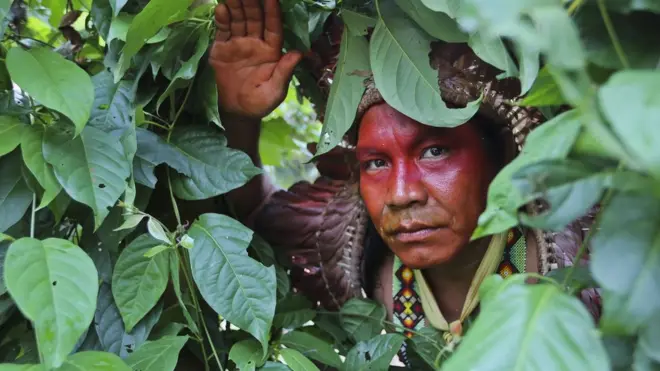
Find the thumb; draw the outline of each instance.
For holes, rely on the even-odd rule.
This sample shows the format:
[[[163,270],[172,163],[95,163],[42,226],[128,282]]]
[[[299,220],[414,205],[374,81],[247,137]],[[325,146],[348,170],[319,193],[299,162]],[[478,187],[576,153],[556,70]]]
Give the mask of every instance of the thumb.
[[[280,60],[276,66],[273,72],[271,79],[272,83],[276,86],[283,86],[287,85],[293,74],[294,69],[303,57],[302,53],[298,51],[293,51],[284,55]]]

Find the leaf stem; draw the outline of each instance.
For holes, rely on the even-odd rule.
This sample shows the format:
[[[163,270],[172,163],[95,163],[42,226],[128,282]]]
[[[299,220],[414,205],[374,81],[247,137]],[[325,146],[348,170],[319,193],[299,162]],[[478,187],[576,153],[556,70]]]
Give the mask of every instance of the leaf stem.
[[[180,214],[176,200],[175,196],[174,196],[173,192],[169,167],[167,168],[166,169],[166,173],[170,198],[175,216],[177,223],[177,230],[181,225],[182,227],[182,223]]]
[[[584,0],[576,0],[572,2],[567,11],[569,15],[570,15],[574,14],[577,9],[583,4]]]
[[[598,0],[597,2],[604,23],[608,32],[610,38],[617,54],[624,68],[629,69],[630,65],[615,30],[608,12],[604,0]]]
[[[35,234],[35,226],[36,206],[36,193],[33,193],[33,198],[31,210],[30,234],[30,238],[34,238]]]
[[[170,131],[170,127],[157,123],[153,121],[147,120],[146,120],[143,122],[149,125],[155,126],[165,130],[169,132]]]

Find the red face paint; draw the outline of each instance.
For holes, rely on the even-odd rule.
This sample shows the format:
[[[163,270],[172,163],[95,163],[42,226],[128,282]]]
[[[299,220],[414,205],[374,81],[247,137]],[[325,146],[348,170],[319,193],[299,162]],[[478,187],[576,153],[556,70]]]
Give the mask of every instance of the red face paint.
[[[369,214],[380,235],[395,254],[407,265],[413,268],[426,268],[449,261],[468,243],[477,224],[478,218],[485,208],[488,186],[497,171],[487,153],[479,130],[472,121],[455,128],[435,128],[418,123],[385,104],[380,104],[369,109],[361,121],[357,146],[357,157],[360,164],[360,191]]]

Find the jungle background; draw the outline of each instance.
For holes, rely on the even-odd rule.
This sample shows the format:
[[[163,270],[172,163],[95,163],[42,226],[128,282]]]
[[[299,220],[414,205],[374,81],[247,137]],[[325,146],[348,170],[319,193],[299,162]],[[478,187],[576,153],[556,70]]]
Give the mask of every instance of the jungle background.
[[[323,311],[292,290],[286,264],[272,247],[236,220],[221,196],[259,173],[245,154],[226,148],[213,74],[206,60],[214,35],[213,1],[171,0],[0,0],[0,325],[0,370],[126,370],[143,371],[192,370],[384,370],[405,342],[420,370],[660,370],[660,0],[282,0],[287,48],[305,51],[306,59],[296,71],[286,102],[264,121],[260,147],[267,171],[282,188],[317,175],[307,143],[318,142],[317,155],[336,147],[352,121],[369,73],[385,98],[394,108],[426,124],[451,127],[473,114],[480,100],[458,110],[445,107],[427,56],[431,41],[467,42],[482,59],[502,70],[501,77],[519,77],[523,96],[506,104],[539,107],[549,121],[532,133],[522,154],[498,174],[490,187],[488,204],[474,237],[488,236],[520,224],[556,232],[597,204],[600,210],[576,261],[590,249],[591,263],[553,272],[535,285],[525,285],[526,275],[489,279],[481,289],[482,311],[466,336],[448,344],[431,328],[405,339],[385,317],[385,309],[370,300],[352,299],[338,312]],[[603,315],[596,324],[575,296],[581,289],[597,287],[603,293]],[[539,199],[550,206],[540,215],[528,215],[522,206]]]

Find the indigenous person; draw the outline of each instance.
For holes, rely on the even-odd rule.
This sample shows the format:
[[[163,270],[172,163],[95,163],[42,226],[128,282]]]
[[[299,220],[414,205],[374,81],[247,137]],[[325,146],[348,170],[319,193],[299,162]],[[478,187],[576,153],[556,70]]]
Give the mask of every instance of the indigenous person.
[[[499,81],[494,77],[501,72],[477,58],[465,44],[434,43],[430,57],[431,63],[438,71],[438,79],[443,98],[451,107],[462,107],[485,91],[485,97],[478,114],[468,122],[455,128],[437,128],[424,125],[396,111],[385,102],[374,85],[370,82],[359,107],[349,145],[331,152],[318,166],[322,175],[314,184],[301,182],[286,190],[277,190],[266,176],[259,176],[243,187],[227,195],[240,219],[272,244],[286,249],[294,266],[292,274],[296,287],[325,308],[337,309],[350,298],[365,295],[385,305],[390,320],[411,331],[430,325],[449,334],[460,335],[478,310],[477,289],[486,276],[495,273],[505,276],[521,272],[546,274],[550,270],[570,265],[582,240],[587,218],[574,223],[561,233],[550,234],[535,230],[515,228],[506,233],[470,242],[480,215],[485,210],[488,187],[499,170],[519,152],[529,131],[543,121],[536,111],[505,105],[503,101],[519,95],[519,82],[511,79]],[[282,55],[282,24],[278,0],[245,0],[228,0],[216,9],[217,36],[210,57],[218,85],[219,103],[229,145],[247,153],[256,165],[260,166],[258,147],[260,120],[283,102],[294,68],[303,57],[296,50]],[[585,292],[580,295],[597,317],[599,308],[598,297],[594,292]]]

